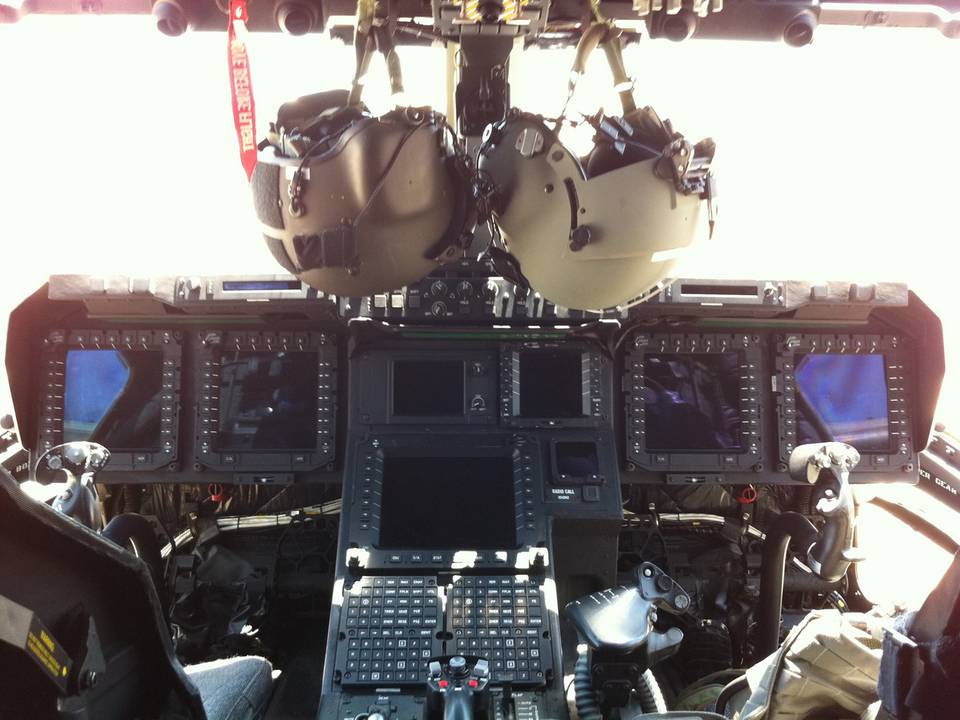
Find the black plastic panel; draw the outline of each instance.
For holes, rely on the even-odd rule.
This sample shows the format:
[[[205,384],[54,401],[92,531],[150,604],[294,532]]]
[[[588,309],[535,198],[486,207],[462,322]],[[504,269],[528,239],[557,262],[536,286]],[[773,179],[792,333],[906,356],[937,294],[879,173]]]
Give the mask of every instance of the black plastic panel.
[[[502,345],[500,351],[500,418],[504,425],[525,428],[542,427],[551,428],[599,426],[610,419],[610,404],[604,381],[604,356],[594,348],[582,343],[558,342],[527,342]]]

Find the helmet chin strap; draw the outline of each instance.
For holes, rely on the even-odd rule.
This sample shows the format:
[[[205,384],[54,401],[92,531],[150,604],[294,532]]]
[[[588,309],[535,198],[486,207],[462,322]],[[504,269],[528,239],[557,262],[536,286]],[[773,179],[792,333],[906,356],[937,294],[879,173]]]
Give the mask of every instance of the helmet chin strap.
[[[356,68],[348,101],[349,106],[360,106],[369,65],[375,51],[379,51],[384,57],[387,68],[392,96],[399,99],[404,92],[401,66],[393,39],[393,27],[395,19],[388,3],[386,13],[378,0],[358,0],[354,40],[356,56]]]
[[[591,8],[595,18],[583,32],[577,46],[568,82],[568,94],[558,120],[558,125],[563,121],[580,79],[585,73],[587,61],[597,47],[602,46],[611,71],[614,87],[619,96],[624,117],[637,110],[633,93],[634,83],[626,71],[622,53],[621,35],[619,30],[601,14],[598,2],[591,0]]]

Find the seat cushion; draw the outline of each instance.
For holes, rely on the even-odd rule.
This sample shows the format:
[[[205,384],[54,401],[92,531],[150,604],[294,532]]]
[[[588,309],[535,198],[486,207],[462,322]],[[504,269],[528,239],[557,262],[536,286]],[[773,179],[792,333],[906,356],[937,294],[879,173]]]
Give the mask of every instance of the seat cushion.
[[[263,715],[270,697],[272,686],[272,666],[266,659],[259,657],[235,657],[188,666],[184,669],[199,691],[208,720],[255,720]]]

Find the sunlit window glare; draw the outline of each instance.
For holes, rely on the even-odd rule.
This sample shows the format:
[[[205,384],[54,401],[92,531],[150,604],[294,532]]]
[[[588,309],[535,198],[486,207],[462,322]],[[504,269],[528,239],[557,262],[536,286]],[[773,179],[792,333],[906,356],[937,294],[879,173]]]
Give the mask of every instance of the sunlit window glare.
[[[871,601],[883,605],[918,609],[949,567],[953,555],[884,509],[867,501],[874,495],[908,508],[957,539],[960,539],[960,520],[958,514],[919,488],[909,486],[889,485],[875,488],[863,487],[858,488],[859,509],[857,527],[858,546],[865,551],[866,559],[857,566],[857,579],[865,596]]]
[[[692,140],[711,135],[717,140],[720,214],[715,237],[684,260],[678,272],[688,276],[772,279],[902,280],[911,284],[945,321],[948,359],[956,354],[958,316],[952,251],[959,237],[956,196],[960,143],[955,142],[960,96],[954,90],[960,45],[932,31],[820,27],[812,47],[797,49],[774,43],[707,41],[680,43],[645,40],[626,49],[625,58],[639,104],[650,104]],[[238,154],[231,115],[224,33],[189,33],[176,39],[160,35],[150,17],[28,17],[16,25],[0,26],[0,67],[4,68],[0,131],[6,140],[0,180],[4,211],[0,223],[7,252],[2,300],[8,310],[50,274],[271,273],[279,271],[260,236]],[[326,37],[252,33],[248,40],[260,137],[282,102],[313,91],[348,87],[354,71],[354,50]],[[566,100],[572,49],[517,52],[511,61],[511,98],[523,110],[557,116]],[[407,103],[447,109],[446,52],[438,47],[399,48]],[[617,96],[602,53],[595,53],[578,85],[571,111],[617,110]],[[377,54],[367,74],[364,99],[375,112],[393,107],[384,60]],[[943,418],[960,420],[960,387],[949,374],[941,407]],[[564,139],[580,150],[589,145],[591,130],[583,125],[565,132]]]

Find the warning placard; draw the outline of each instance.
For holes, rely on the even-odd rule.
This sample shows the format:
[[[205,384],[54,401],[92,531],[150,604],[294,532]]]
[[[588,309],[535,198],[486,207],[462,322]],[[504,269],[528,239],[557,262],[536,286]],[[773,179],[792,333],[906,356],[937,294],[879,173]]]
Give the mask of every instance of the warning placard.
[[[71,667],[71,662],[69,656],[46,629],[38,618],[34,615],[28,631],[24,650],[36,663],[62,690],[66,689]]]

